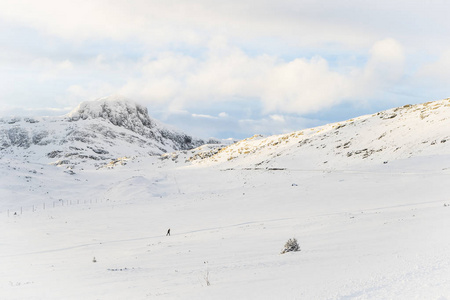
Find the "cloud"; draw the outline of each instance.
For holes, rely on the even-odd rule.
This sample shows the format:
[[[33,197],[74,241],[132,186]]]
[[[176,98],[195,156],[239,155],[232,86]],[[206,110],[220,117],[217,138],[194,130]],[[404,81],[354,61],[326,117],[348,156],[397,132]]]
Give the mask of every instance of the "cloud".
[[[202,45],[213,37],[223,35],[240,43],[251,44],[257,42],[267,48],[276,47],[274,40],[285,46],[300,49],[307,47],[321,47],[339,44],[345,49],[359,49],[368,47],[375,41],[389,35],[396,39],[403,38],[402,42],[426,49],[431,44],[439,44],[439,33],[450,29],[446,20],[446,3],[430,5],[421,1],[394,1],[382,0],[371,2],[352,0],[344,2],[340,1],[280,0],[275,3],[270,0],[253,1],[249,0],[209,1],[205,0],[179,1],[140,0],[120,1],[96,0],[87,1],[51,0],[1,0],[0,5],[0,18],[8,21],[34,28],[43,34],[60,37],[64,39],[76,42],[98,39],[109,39],[120,41],[138,40],[154,47],[164,47],[168,45]],[[423,40],[427,41],[428,45],[423,45]]]
[[[197,118],[213,119],[217,119],[218,118],[210,115],[200,114],[192,114],[192,117]]]
[[[203,138],[215,137],[220,138],[227,138],[231,137],[239,139],[249,137],[255,134],[269,135],[274,134],[286,133],[321,124],[320,120],[305,118],[293,115],[281,115],[262,116],[255,114],[254,117],[246,118],[237,111],[235,114],[231,114],[224,118],[218,118],[213,115],[203,115],[191,113],[187,114],[174,114],[168,115],[164,122],[183,129],[184,131]],[[155,117],[151,111],[150,114]]]
[[[450,49],[448,49],[443,51],[439,58],[432,62],[422,65],[415,76],[420,80],[424,80],[428,81],[428,84],[434,84],[436,85],[445,84],[445,86],[448,86],[448,82],[450,79]]]
[[[442,50],[441,56],[430,58],[430,62],[420,65],[416,73],[411,76],[410,80],[410,84],[413,88],[409,88],[408,92],[421,98],[421,102],[443,99],[449,97],[448,84],[450,80],[450,47]]]
[[[271,120],[284,123],[285,121],[285,119],[283,115],[271,115],[269,116]]]
[[[73,71],[74,67],[73,63],[69,60],[58,61],[54,61],[48,58],[40,58],[33,60],[32,65],[37,71],[39,74],[39,78],[41,81],[45,81],[49,80],[54,79],[61,75],[61,73],[66,72]]]
[[[265,112],[286,112],[307,113],[316,111],[324,107],[328,107],[336,104],[353,96],[354,88],[352,79],[345,75],[330,70],[326,60],[318,56],[309,60],[305,59],[298,59],[288,62],[276,64],[266,75],[260,87],[262,92],[261,98],[265,105]]]
[[[243,119],[238,121],[237,125],[239,129],[235,131],[244,133],[244,136],[241,136],[241,138],[248,137],[257,134],[270,135],[293,132],[305,128],[317,126],[320,124],[320,121],[289,115],[278,115],[274,118],[273,114],[272,116],[266,117],[259,119]]]
[[[397,82],[404,75],[405,61],[405,56],[403,48],[399,42],[391,38],[377,41],[370,50],[370,58],[365,67],[363,72],[364,80],[370,84],[375,88],[381,88]]]
[[[311,58],[298,58],[288,61],[269,55],[250,56],[237,47],[230,46],[222,38],[210,41],[208,50],[203,57],[195,57],[169,52],[163,53],[155,57],[146,57],[136,64],[137,73],[129,79],[119,92],[132,98],[154,104],[165,105],[170,110],[175,110],[236,100],[249,101],[256,99],[262,103],[264,113],[294,113],[303,114],[316,112],[324,108],[328,108],[346,101],[354,101],[361,97],[368,97],[381,90],[388,88],[399,81],[404,73],[404,60],[403,47],[394,39],[387,39],[376,42],[371,49],[367,63],[361,67],[350,66],[351,71],[331,69],[326,59],[319,56]]]
[[[106,95],[116,94],[113,92],[117,89],[110,84],[106,82],[100,81],[95,81],[85,85],[70,85],[67,89],[67,94],[69,95],[71,103],[78,104],[80,99],[88,100],[92,100],[94,99],[103,97]]]
[[[32,80],[45,81],[49,85],[66,91],[56,93],[52,97],[57,100],[62,106],[75,105],[81,101],[111,94],[120,94],[171,114],[180,111],[196,111],[198,115],[218,115],[222,110],[229,111],[224,103],[259,103],[262,115],[301,114],[309,114],[347,102],[358,101],[362,97],[367,99],[378,92],[387,89],[403,78],[405,59],[402,45],[394,39],[387,39],[376,42],[367,54],[368,58],[365,64],[347,65],[343,67],[335,67],[340,64],[334,60],[332,67],[326,58],[318,55],[309,58],[301,57],[288,60],[275,55],[248,53],[235,45],[231,45],[226,37],[220,36],[210,39],[205,50],[200,54],[184,53],[180,51],[167,51],[151,53],[133,58],[96,53],[80,61],[70,57],[60,59],[36,58],[31,64],[33,72],[22,71]],[[198,110],[202,107],[220,107],[221,111]],[[10,93],[11,88],[5,88],[3,94]],[[32,93],[34,87],[30,85],[26,88]],[[9,76],[0,72],[0,78]],[[34,88],[42,91],[43,85]]]
[[[37,108],[23,107],[13,106],[15,107],[7,106],[2,106],[0,109],[0,116],[33,116],[37,115],[44,116],[59,116],[65,114],[69,112],[74,108],[70,107],[45,107]]]
[[[128,1],[90,0],[73,1],[63,0],[1,0],[0,8],[0,61],[3,67],[0,71],[0,103],[21,107],[65,107],[86,100],[113,94],[122,94],[144,104],[165,118],[183,116],[190,121],[227,126],[238,120],[253,120],[263,126],[277,124],[279,130],[289,127],[287,115],[310,115],[316,113],[342,115],[342,108],[364,113],[417,101],[425,94],[427,98],[446,97],[450,66],[449,43],[450,24],[447,20],[448,4],[444,1],[429,3],[416,0],[343,1],[281,0],[238,0],[220,1],[198,0],[187,1],[132,0]]]

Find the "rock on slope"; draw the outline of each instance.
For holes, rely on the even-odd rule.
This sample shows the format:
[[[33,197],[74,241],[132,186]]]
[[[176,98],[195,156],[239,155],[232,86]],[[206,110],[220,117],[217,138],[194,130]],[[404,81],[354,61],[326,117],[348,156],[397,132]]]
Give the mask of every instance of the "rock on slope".
[[[394,160],[418,156],[450,155],[450,99],[415,105],[409,105],[341,122],[281,135],[271,136],[266,138],[257,135],[234,144],[222,149],[213,155],[205,156],[205,159],[197,159],[198,164],[217,165],[224,167],[276,169],[284,168],[291,169],[322,169],[355,167],[361,164],[382,164]]]
[[[77,108],[67,115],[60,117],[23,118],[17,117],[0,119],[0,148],[3,155],[7,154],[30,157],[34,160],[51,160],[58,164],[72,164],[76,161],[85,160],[109,160],[124,156],[158,155],[167,152],[190,149],[202,145],[205,141],[171,129],[149,117],[147,108],[121,97],[108,97],[92,101],[83,102]]]

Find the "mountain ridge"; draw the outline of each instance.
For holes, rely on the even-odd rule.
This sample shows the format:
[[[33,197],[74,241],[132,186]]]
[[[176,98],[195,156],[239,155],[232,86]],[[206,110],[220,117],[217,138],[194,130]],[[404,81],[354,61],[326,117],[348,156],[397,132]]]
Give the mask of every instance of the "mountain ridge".
[[[60,159],[57,164],[67,164],[72,166],[80,161],[91,160],[98,161],[114,159],[125,156],[139,156],[158,155],[168,152],[195,148],[206,143],[205,141],[169,127],[153,119],[149,116],[147,108],[123,97],[104,97],[93,101],[84,101],[70,113],[59,117],[13,117],[0,119],[0,148],[3,154],[8,153],[14,155],[32,156],[37,160]]]
[[[450,154],[450,99],[446,99],[414,105],[407,105],[347,120],[285,134],[276,135],[265,137],[258,135],[242,140],[219,150],[215,149],[201,155],[195,154],[185,159],[199,165],[239,168],[281,169],[324,169],[343,168],[365,164],[385,164],[392,160],[403,159],[419,156]]]
[[[3,153],[19,156],[32,156],[37,160],[41,154],[35,146],[41,146],[46,158],[45,162],[72,168],[77,164],[87,161],[107,161],[116,160],[121,157],[135,157],[153,155],[161,155],[161,159],[189,165],[206,166],[217,166],[221,168],[289,169],[329,169],[344,168],[366,164],[384,164],[390,161],[418,156],[450,154],[450,133],[447,129],[450,124],[450,99],[403,106],[343,121],[284,134],[265,137],[258,135],[239,141],[230,145],[221,145],[216,141],[208,141],[217,144],[208,146],[206,141],[196,139],[186,134],[171,130],[149,116],[146,108],[122,97],[111,97],[82,103],[70,113],[61,117],[21,118],[0,118],[0,146]],[[15,148],[30,149],[22,153],[14,153]]]

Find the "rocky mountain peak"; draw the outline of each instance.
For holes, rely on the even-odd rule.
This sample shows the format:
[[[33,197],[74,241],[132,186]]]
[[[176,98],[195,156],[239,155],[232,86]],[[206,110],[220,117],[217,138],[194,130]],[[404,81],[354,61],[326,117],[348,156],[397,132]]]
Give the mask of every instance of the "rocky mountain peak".
[[[113,125],[120,126],[135,131],[143,126],[151,129],[154,125],[149,115],[147,108],[124,97],[120,96],[110,96],[101,98],[91,101],[84,101],[76,108],[66,116],[73,121],[101,118],[110,121]]]
[[[58,164],[62,163],[71,166],[88,159],[94,161],[109,160],[124,157],[155,155],[178,150],[187,150],[203,145],[205,141],[171,128],[149,116],[147,108],[123,97],[114,96],[83,102],[75,109],[67,115],[60,117],[21,118],[10,118],[0,119],[0,159],[4,155],[20,156],[27,157],[33,156],[33,159],[46,161],[58,159]]]

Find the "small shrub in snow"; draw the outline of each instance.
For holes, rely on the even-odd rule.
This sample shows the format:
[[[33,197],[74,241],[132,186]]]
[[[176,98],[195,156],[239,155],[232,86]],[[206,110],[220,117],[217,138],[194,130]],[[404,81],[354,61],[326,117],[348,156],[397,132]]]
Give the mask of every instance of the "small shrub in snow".
[[[300,251],[300,245],[299,247],[297,240],[295,238],[291,238],[293,239],[290,239],[285,243],[284,248],[281,252],[281,254],[288,253],[286,252]]]

